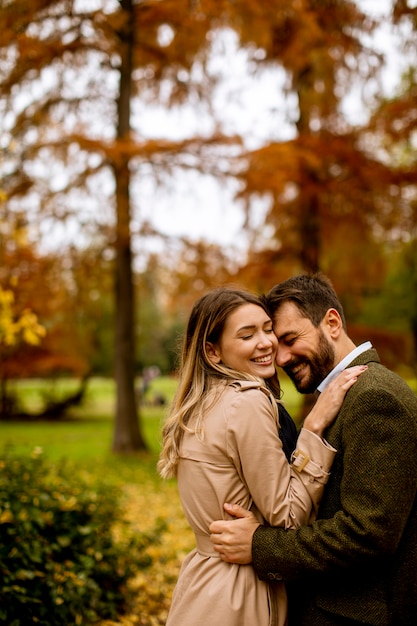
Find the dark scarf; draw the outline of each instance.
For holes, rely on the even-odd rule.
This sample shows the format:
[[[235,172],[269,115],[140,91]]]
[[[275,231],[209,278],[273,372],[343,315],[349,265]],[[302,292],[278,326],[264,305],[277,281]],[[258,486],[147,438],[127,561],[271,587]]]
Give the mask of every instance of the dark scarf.
[[[278,433],[281,440],[284,452],[289,462],[293,451],[295,450],[298,436],[296,425],[288,412],[282,404],[278,403],[279,419],[280,424],[279,433]]]

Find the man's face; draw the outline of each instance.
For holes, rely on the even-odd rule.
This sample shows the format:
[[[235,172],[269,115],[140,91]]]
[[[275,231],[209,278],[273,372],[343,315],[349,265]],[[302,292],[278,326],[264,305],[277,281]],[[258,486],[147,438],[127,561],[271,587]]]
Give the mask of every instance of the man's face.
[[[335,364],[335,350],[332,342],[325,333],[325,326],[323,321],[317,329],[308,318],[304,318],[294,303],[286,302],[274,313],[274,331],[278,339],[278,349],[276,361],[278,366],[282,367],[292,381],[299,392],[304,393],[313,393],[321,382],[333,368]]]

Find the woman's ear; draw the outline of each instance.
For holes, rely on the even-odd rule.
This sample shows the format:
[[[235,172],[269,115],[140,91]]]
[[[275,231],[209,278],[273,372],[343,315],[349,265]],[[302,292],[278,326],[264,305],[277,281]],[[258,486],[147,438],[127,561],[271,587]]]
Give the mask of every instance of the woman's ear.
[[[221,362],[221,355],[219,349],[217,345],[210,342],[206,342],[206,347],[205,345],[207,355],[209,359],[213,364],[217,364]]]

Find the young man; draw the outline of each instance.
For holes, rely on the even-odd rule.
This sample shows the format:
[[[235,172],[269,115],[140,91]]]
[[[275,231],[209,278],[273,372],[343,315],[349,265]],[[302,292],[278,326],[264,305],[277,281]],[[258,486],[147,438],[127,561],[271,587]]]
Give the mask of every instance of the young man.
[[[252,563],[258,576],[265,580],[283,580],[287,583],[290,607],[290,626],[410,626],[416,622],[417,610],[417,397],[401,378],[381,365],[378,355],[369,342],[356,347],[347,334],[343,310],[330,282],[322,275],[302,275],[275,286],[266,297],[278,339],[277,364],[285,370],[301,393],[320,392],[339,371],[350,365],[367,365],[368,369],[348,392],[338,416],[325,435],[328,442],[338,451],[316,520],[313,524],[291,531],[259,525],[249,513],[237,505],[224,505],[228,512],[242,519],[214,522],[211,527],[213,545],[225,562]]]

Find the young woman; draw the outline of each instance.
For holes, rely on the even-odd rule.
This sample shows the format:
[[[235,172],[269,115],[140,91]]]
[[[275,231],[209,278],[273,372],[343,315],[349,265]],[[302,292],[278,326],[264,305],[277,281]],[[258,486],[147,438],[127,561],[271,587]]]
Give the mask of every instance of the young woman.
[[[176,477],[184,512],[196,536],[196,548],[185,558],[174,593],[167,626],[216,626],[220,624],[231,626],[284,626],[287,618],[286,589],[281,581],[268,584],[258,579],[251,566],[240,566],[223,562],[213,548],[209,536],[209,526],[212,520],[226,517],[223,502],[240,503],[269,524],[290,529],[309,522],[315,515],[336,451],[321,438],[324,430],[334,419],[346,393],[362,370],[356,367],[341,374],[321,396],[307,417],[294,447],[283,437],[288,446],[294,449],[289,464],[279,434],[281,427],[279,414],[284,415],[282,405],[278,403],[280,389],[275,367],[277,342],[269,315],[257,296],[236,289],[220,288],[210,292],[197,301],[191,313],[183,345],[179,383],[169,416],[163,430],[163,448],[157,468],[164,478]]]

